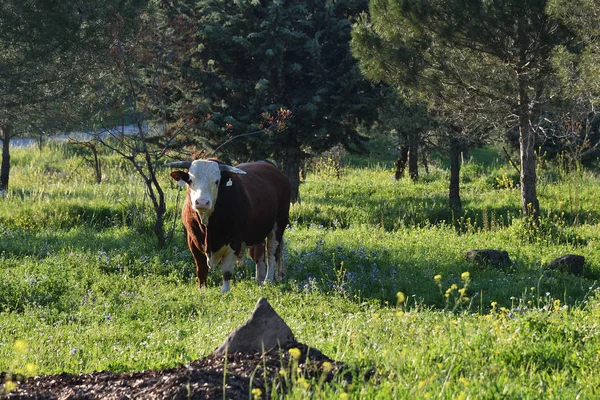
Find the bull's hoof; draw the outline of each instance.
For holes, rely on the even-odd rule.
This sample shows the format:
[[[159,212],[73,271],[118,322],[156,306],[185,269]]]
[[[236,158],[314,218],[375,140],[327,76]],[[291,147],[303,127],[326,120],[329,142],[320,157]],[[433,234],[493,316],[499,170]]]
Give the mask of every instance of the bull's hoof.
[[[223,284],[221,291],[222,294],[229,293],[231,288],[230,287],[230,281],[225,281]]]
[[[273,285],[274,283],[274,281],[275,280],[266,278],[261,283],[260,281],[260,286],[264,286]]]

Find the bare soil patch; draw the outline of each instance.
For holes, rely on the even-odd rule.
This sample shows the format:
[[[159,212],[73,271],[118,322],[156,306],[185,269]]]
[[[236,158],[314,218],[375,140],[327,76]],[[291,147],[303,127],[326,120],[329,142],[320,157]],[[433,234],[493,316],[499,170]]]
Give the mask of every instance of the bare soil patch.
[[[333,361],[316,349],[311,349],[299,342],[282,349],[274,349],[263,354],[261,352],[229,354],[225,356],[211,355],[188,364],[163,370],[123,373],[105,371],[79,375],[63,374],[33,377],[18,383],[17,388],[5,395],[0,395],[0,399],[153,399],[240,399],[249,399],[253,388],[259,388],[262,392],[262,398],[269,398],[274,387],[279,393],[287,391],[285,380],[280,374],[281,369],[288,372],[293,368],[299,367],[306,379],[314,378],[318,380],[324,377],[326,382],[331,381],[334,375],[345,369],[343,364]],[[297,360],[292,358],[289,352],[290,347],[301,350],[301,355]],[[0,372],[0,382],[4,383],[9,374]],[[0,384],[0,394],[3,389]],[[351,374],[347,373],[350,380]]]

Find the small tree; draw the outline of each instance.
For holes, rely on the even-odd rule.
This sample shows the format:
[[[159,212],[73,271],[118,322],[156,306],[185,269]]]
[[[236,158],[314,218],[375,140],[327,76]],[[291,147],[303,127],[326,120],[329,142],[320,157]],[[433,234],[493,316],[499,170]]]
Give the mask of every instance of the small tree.
[[[382,104],[379,109],[379,120],[383,129],[388,130],[396,139],[398,155],[395,164],[395,179],[398,180],[403,176],[405,168],[408,166],[408,171],[410,178],[415,182],[419,176],[418,171],[419,149],[424,145],[426,133],[432,126],[432,121],[425,104],[421,102],[413,96],[411,92],[407,90],[399,90],[390,87],[384,92],[385,96],[382,100]]]
[[[426,96],[434,93],[444,114],[451,116],[455,125],[466,126],[455,120],[456,115],[464,122],[476,118],[480,125],[514,127],[520,132],[521,192],[523,214],[537,218],[539,211],[536,183],[536,134],[547,111],[548,101],[556,92],[558,82],[552,56],[559,49],[570,52],[569,44],[573,37],[561,22],[548,13],[546,0],[469,1],[371,0],[371,19],[364,18],[355,30],[356,45],[360,52],[361,65],[364,71],[376,71],[396,84],[409,86]]]
[[[573,160],[590,163],[597,159],[600,152],[599,146],[600,138],[600,117],[598,116],[597,105],[600,100],[600,21],[598,17],[600,10],[600,4],[594,0],[550,0],[548,6],[548,13],[557,18],[565,24],[576,36],[570,46],[561,46],[555,51],[554,60],[560,83],[561,93],[559,106],[552,119],[550,146],[557,151],[563,151]],[[573,53],[572,48],[576,48],[580,50]]]
[[[102,74],[97,69],[105,53],[107,16],[111,14],[128,15],[146,2],[142,0],[126,0],[111,4],[89,0],[65,0],[60,2],[4,0],[0,3],[0,109],[0,138],[3,142],[2,163],[0,174],[0,189],[7,189],[10,170],[9,144],[11,139],[33,132],[42,137],[63,129],[71,122],[75,124],[81,122],[81,110],[77,110],[78,117],[74,119],[73,110],[82,103],[82,94],[92,78]]]
[[[371,87],[362,77],[350,52],[349,43],[352,18],[367,7],[366,1],[349,1],[325,2],[318,0],[304,2],[288,1],[268,2],[220,0],[182,1],[171,2],[168,8],[170,24],[178,27],[177,31],[195,44],[180,63],[181,83],[177,94],[188,107],[184,111],[191,110],[195,123],[190,136],[200,148],[214,149],[229,136],[256,131],[264,115],[274,116],[281,110],[291,111],[291,119],[286,121],[286,129],[270,136],[256,135],[237,141],[226,148],[225,159],[240,159],[274,157],[291,181],[293,201],[299,201],[299,173],[305,159],[341,144],[347,149],[357,151],[363,149],[366,138],[359,134],[357,126],[376,117],[376,108],[371,105],[375,94]]]
[[[180,126],[167,123],[167,105],[169,101],[168,81],[174,78],[168,61],[178,49],[165,46],[167,32],[156,23],[157,19],[148,14],[141,14],[140,28],[134,37],[123,36],[123,21],[116,14],[111,30],[113,37],[113,44],[110,49],[113,64],[112,73],[96,84],[102,90],[97,90],[95,102],[101,111],[98,115],[100,123],[105,126],[94,134],[94,140],[121,156],[129,164],[142,180],[154,211],[153,231],[157,239],[159,247],[163,247],[166,239],[164,224],[166,209],[165,195],[158,178],[163,160],[180,132]],[[123,122],[120,127],[112,127],[104,121],[113,119],[117,114],[131,122],[133,129],[126,130]]]
[[[96,183],[99,184],[102,182],[102,168],[99,155],[99,144],[97,140],[81,140],[73,138],[69,138],[67,143],[84,148],[89,150],[91,154],[91,159],[84,155],[84,161],[88,163],[93,169]]]
[[[411,33],[415,26],[402,19],[397,19],[387,12],[387,8],[381,2],[371,1],[372,20],[365,13],[354,27],[352,44],[354,54],[358,58],[361,69],[367,78],[374,81],[383,81],[396,87],[397,93],[404,94],[401,118],[414,134],[416,128],[431,146],[441,149],[449,156],[450,164],[449,205],[456,215],[461,211],[460,188],[460,154],[473,146],[483,144],[492,132],[492,123],[479,118],[487,106],[485,100],[476,92],[465,92],[452,84],[454,70],[446,71],[440,65],[451,64],[458,68],[459,58],[465,63],[474,62],[476,58],[469,58],[464,54],[459,54],[435,44],[433,36],[426,36],[426,40]],[[416,156],[413,162],[416,167]]]

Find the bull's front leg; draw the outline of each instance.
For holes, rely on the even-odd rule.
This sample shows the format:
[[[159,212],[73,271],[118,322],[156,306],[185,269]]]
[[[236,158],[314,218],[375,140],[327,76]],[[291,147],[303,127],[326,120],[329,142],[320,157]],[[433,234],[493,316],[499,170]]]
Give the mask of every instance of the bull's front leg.
[[[191,242],[190,241],[189,247],[193,256],[195,262],[198,288],[200,290],[207,287],[208,267],[206,255]]]
[[[231,247],[227,245],[222,247],[218,252],[211,254],[209,260],[209,264],[211,267],[215,266],[220,262],[220,269],[222,274],[223,280],[223,285],[220,293],[226,293],[230,291],[230,280],[232,279],[234,267],[237,259],[237,254]]]

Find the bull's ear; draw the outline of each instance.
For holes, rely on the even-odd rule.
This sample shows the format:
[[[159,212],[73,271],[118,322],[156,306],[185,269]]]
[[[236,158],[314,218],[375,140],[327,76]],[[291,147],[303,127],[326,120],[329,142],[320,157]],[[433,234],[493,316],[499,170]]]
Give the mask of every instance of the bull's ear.
[[[176,181],[182,181],[186,183],[189,183],[189,174],[185,172],[181,171],[172,171],[170,174],[172,178]]]

